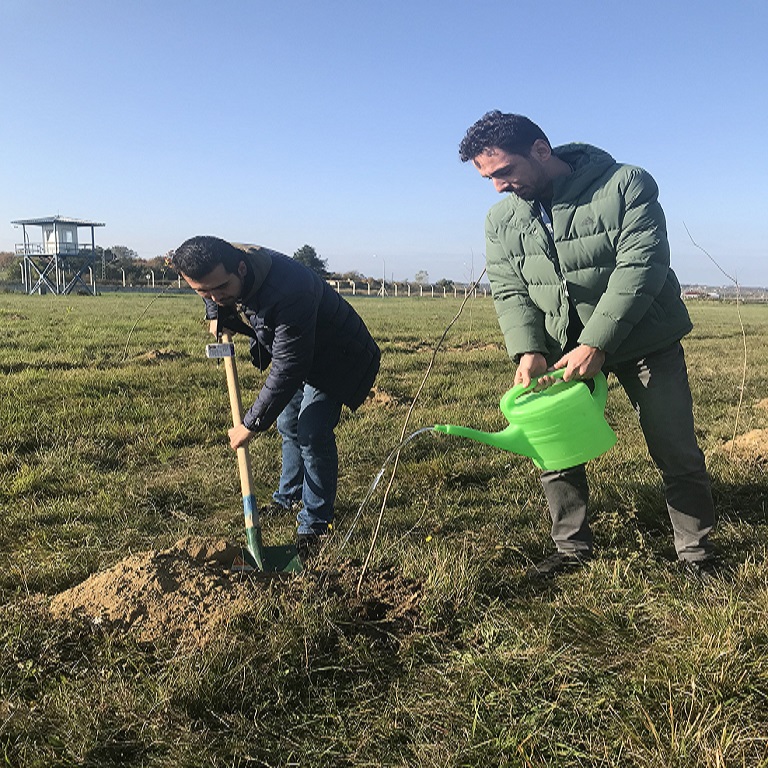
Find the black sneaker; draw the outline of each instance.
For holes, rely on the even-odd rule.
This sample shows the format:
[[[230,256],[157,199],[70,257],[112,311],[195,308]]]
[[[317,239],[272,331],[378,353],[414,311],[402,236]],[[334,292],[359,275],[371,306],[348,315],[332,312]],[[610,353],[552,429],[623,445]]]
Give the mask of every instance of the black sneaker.
[[[298,533],[296,546],[298,554],[303,564],[305,564],[310,560],[318,555],[327,536],[314,533]]]
[[[543,580],[551,578],[558,574],[573,571],[584,565],[591,557],[590,553],[586,552],[582,553],[568,553],[557,551],[540,562],[535,564],[529,568],[526,574],[527,578],[531,580]]]
[[[296,514],[301,508],[301,502],[296,501],[292,502],[289,506],[285,506],[273,500],[259,508],[259,516],[262,517],[266,516],[269,517],[279,516],[289,514]]]
[[[728,574],[729,569],[718,557],[709,557],[701,560],[688,560],[682,559],[677,561],[677,566],[681,573],[689,580],[697,583],[704,584],[711,583]]]

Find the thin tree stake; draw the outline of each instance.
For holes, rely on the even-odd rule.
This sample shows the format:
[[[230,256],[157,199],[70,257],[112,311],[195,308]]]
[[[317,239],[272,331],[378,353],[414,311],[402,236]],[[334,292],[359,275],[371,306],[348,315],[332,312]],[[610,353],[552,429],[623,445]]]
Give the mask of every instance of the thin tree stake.
[[[478,285],[486,271],[485,267],[471,287],[461,304],[457,313],[445,329],[434,350],[430,361],[421,383],[413,399],[405,419],[400,436],[400,442],[404,440],[409,421],[417,401],[424,387],[432,368],[439,350],[449,331],[458,319],[469,299],[474,295]],[[369,549],[361,571],[357,586],[356,593],[359,597],[362,584],[375,547],[387,502],[389,492],[394,482],[399,462],[400,449],[395,456],[394,463],[390,479],[385,491]]]
[[[153,303],[168,291],[171,286],[170,282],[169,284],[164,290],[159,293],[147,304],[142,312],[136,320],[129,332],[124,350],[123,357],[121,362],[125,362],[127,357],[128,349],[133,332],[141,320]]]
[[[700,250],[707,256],[723,275],[733,282],[736,287],[736,302],[737,314],[741,329],[744,353],[739,400],[737,406],[733,437],[731,443],[731,448],[729,454],[729,459],[733,458],[736,437],[738,433],[738,427],[740,414],[746,385],[747,367],[747,346],[746,335],[740,309],[740,286],[737,279],[728,274],[712,256],[702,247],[695,242],[684,220],[683,224],[693,245]]]

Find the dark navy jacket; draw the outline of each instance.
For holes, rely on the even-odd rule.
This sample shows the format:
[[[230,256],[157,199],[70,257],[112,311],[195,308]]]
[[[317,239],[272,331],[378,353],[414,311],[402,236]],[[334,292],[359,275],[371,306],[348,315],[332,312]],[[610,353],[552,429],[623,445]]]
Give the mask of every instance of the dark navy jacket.
[[[244,257],[256,279],[248,294],[241,299],[239,309],[244,312],[257,336],[251,342],[251,356],[256,366],[265,369],[271,363],[267,378],[256,400],[243,418],[243,424],[252,431],[264,431],[273,423],[301,385],[307,383],[354,410],[366,400],[379,369],[380,351],[359,315],[329,284],[313,271],[291,258],[270,249],[237,245],[244,250]],[[208,317],[215,317],[215,305],[206,301]]]

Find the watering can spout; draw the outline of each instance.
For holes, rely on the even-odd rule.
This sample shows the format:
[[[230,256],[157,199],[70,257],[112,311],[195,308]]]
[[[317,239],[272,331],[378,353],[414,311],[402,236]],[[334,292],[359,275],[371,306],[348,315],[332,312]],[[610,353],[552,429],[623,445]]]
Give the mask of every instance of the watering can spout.
[[[519,428],[514,425],[510,425],[504,430],[492,433],[455,425],[444,424],[434,426],[435,431],[455,436],[465,437],[478,442],[522,455],[531,456],[530,452],[526,452],[526,441],[521,437]]]

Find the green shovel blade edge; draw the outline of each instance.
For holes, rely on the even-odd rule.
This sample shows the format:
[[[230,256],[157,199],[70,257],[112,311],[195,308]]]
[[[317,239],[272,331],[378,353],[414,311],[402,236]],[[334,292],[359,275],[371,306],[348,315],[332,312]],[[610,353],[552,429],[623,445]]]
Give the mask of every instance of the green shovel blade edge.
[[[261,529],[258,523],[258,514],[253,495],[243,496],[243,503],[246,529],[247,549],[251,566],[263,572],[299,573],[303,571],[303,567],[295,545],[290,544],[271,546],[264,546],[262,542]]]
[[[303,566],[299,555],[295,546],[290,544],[280,545],[262,547],[264,572],[301,573],[303,570]]]
[[[247,566],[246,570],[257,571],[267,573],[300,573],[304,570],[302,562],[295,545],[289,544],[284,545],[266,546],[260,545],[255,551],[251,548],[249,540],[249,546],[242,549],[242,557]]]

